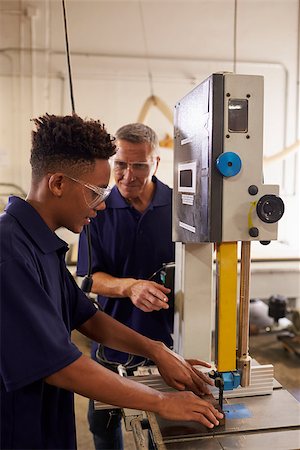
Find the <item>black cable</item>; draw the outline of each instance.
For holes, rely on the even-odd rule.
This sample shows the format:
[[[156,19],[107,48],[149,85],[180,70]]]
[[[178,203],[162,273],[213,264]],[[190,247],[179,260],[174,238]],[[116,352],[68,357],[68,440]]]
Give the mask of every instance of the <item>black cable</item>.
[[[93,281],[92,278],[92,257],[91,238],[89,225],[85,225],[85,230],[87,238],[88,250],[88,272],[86,277],[82,280],[81,288],[85,293],[89,294],[91,291]],[[69,80],[70,92],[72,111],[72,115],[76,114],[75,109],[75,105],[73,91],[72,75],[71,68],[69,47],[66,13],[65,2],[66,1],[62,0],[63,13],[64,21],[64,25],[66,48],[67,61]],[[98,302],[88,296],[87,297],[100,308],[101,306]]]
[[[85,231],[87,238],[88,248],[90,249],[91,247],[91,238],[90,227],[89,225],[85,225]],[[90,251],[88,253],[88,269],[87,276],[90,277],[92,273],[92,256]]]
[[[65,6],[65,2],[66,1],[62,0],[63,11],[64,23],[65,34],[66,48],[67,59],[68,69],[69,81],[70,91],[72,110],[72,114],[76,114],[75,112],[75,108],[73,92],[72,78],[71,71],[70,57],[69,48],[68,35],[67,28],[66,11]]]
[[[175,262],[168,262],[170,263],[165,263],[155,272],[148,278],[148,281],[150,281],[154,279],[157,274],[163,270],[165,270],[167,268],[174,268],[175,266]]]
[[[90,227],[89,225],[85,225],[85,231],[87,239],[88,251],[88,269],[87,274],[84,278],[81,285],[81,289],[86,293],[90,293],[91,291],[92,286],[93,282],[92,275],[92,249],[91,238]]]

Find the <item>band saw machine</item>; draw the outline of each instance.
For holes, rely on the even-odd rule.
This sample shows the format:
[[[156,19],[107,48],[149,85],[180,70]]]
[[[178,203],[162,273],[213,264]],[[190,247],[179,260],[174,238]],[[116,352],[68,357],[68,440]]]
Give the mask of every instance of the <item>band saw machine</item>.
[[[260,365],[249,356],[249,302],[251,241],[259,241],[264,245],[277,238],[278,222],[284,214],[284,204],[279,195],[279,186],[263,184],[263,76],[216,73],[202,82],[176,104],[174,115],[174,177],[173,200],[173,239],[176,243],[175,278],[174,350],[188,359],[202,359],[212,363],[213,369],[209,375],[216,381],[212,393],[225,415],[225,423],[211,430],[194,422],[177,422],[161,419],[157,414],[123,409],[126,428],[133,431],[136,448],[148,448],[142,428],[148,428],[155,449],[257,449],[261,448],[300,449],[300,405],[274,378],[272,365]],[[158,389],[169,389],[155,370],[144,368],[137,371],[136,380]],[[96,409],[109,407],[96,402]],[[216,276],[214,282],[214,259],[216,259]]]

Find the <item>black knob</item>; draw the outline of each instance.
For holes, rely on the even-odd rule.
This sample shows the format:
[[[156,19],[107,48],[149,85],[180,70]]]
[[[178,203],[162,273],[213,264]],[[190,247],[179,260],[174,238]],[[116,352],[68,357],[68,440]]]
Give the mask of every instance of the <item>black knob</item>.
[[[275,195],[265,195],[260,198],[257,204],[256,209],[257,215],[263,222],[268,223],[276,223],[282,216],[284,212],[284,204],[281,198]]]
[[[271,241],[269,240],[263,240],[259,242],[263,245],[269,245]]]
[[[259,233],[259,232],[258,228],[254,227],[251,227],[249,230],[249,235],[252,237],[258,237]]]
[[[256,185],[252,185],[248,187],[248,193],[251,195],[256,195],[258,192],[258,187]]]

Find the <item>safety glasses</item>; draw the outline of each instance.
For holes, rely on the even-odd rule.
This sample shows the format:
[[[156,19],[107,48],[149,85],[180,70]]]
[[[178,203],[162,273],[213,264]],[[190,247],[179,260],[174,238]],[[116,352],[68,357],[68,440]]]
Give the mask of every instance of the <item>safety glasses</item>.
[[[108,197],[110,193],[112,188],[108,186],[105,188],[99,187],[91,184],[79,179],[69,176],[65,174],[66,177],[88,189],[90,194],[91,194],[91,198],[89,200],[86,196],[85,192],[83,190],[83,194],[88,207],[95,209],[100,203],[104,202],[107,197]]]
[[[115,173],[123,173],[129,168],[136,174],[144,174],[149,173],[151,169],[155,163],[155,161],[149,161],[151,162],[146,161],[140,162],[127,162],[116,159],[112,160],[112,167]]]

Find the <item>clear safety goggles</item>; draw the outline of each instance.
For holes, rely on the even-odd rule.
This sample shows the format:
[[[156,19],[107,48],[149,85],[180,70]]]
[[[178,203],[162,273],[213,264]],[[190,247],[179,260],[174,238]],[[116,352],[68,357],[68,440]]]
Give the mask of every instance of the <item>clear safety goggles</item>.
[[[99,187],[76,178],[66,175],[65,176],[75,182],[80,184],[84,187],[88,189],[90,194],[91,194],[91,198],[89,199],[88,200],[84,191],[83,192],[85,200],[88,206],[89,207],[93,209],[97,207],[100,203],[104,202],[109,195],[111,191],[112,187],[108,186],[105,188]]]

